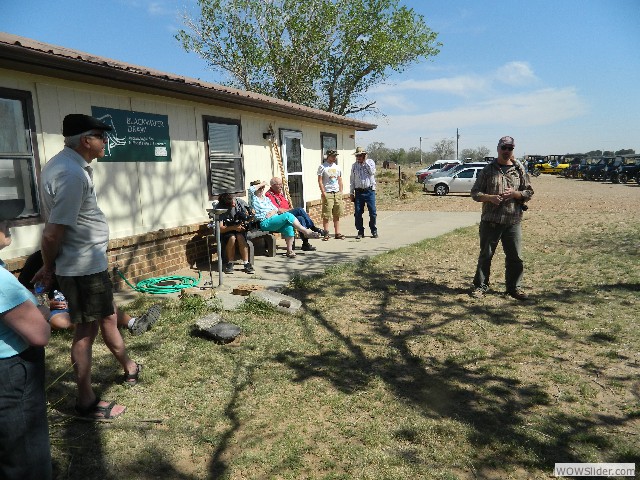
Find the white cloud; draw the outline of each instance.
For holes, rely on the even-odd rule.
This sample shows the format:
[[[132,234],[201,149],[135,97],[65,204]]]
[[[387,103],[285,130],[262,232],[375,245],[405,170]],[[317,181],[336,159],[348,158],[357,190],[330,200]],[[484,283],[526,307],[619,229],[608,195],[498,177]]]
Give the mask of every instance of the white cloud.
[[[495,80],[506,84],[514,86],[529,85],[538,81],[538,79],[529,64],[525,62],[513,61],[501,67],[496,71]]]
[[[418,91],[436,93],[442,93],[465,97],[481,93],[490,94],[502,85],[508,85],[513,87],[532,85],[539,81],[528,62],[514,61],[506,64],[493,71],[482,74],[472,74],[423,80],[408,79],[394,84],[385,84],[376,87],[368,92],[372,95],[383,93],[392,92],[397,96],[405,93],[408,95],[412,92]]]
[[[394,148],[411,146],[419,136],[429,136],[430,141],[453,137],[457,128],[468,132],[494,130],[498,131],[538,127],[548,127],[552,129],[568,120],[583,116],[588,110],[588,106],[578,94],[574,87],[541,89],[521,94],[499,95],[487,100],[478,101],[470,105],[414,115],[388,115],[373,132],[357,134],[366,139],[374,138]],[[375,124],[377,119],[368,119]]]

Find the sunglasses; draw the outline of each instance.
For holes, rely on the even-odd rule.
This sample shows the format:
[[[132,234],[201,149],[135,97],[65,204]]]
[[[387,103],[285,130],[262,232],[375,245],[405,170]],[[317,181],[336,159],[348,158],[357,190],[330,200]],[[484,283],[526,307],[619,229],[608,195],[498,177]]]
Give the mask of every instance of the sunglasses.
[[[514,147],[512,146],[500,146],[501,150],[505,151],[509,150],[507,151],[513,151],[514,149]]]
[[[87,137],[92,137],[104,140],[108,138],[106,132],[104,133],[95,133],[84,135]]]

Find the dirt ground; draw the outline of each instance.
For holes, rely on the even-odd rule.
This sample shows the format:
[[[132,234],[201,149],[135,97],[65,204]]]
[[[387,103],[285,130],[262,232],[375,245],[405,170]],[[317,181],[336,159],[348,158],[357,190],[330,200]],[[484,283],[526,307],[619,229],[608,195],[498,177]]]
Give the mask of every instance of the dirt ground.
[[[534,194],[529,204],[530,209],[525,216],[531,218],[541,213],[555,213],[569,216],[574,222],[576,218],[570,214],[587,210],[596,215],[602,214],[615,218],[624,219],[627,215],[640,213],[640,187],[637,183],[617,184],[568,179],[552,175],[543,175],[531,178]],[[397,183],[388,183],[383,185],[385,197],[380,203],[378,208],[382,210],[450,211],[479,211],[482,206],[472,200],[468,194],[451,194],[441,197],[428,193],[418,192],[410,193],[406,199],[400,202],[397,198]],[[413,170],[408,170],[407,174],[413,181]],[[583,219],[589,223],[591,217]]]

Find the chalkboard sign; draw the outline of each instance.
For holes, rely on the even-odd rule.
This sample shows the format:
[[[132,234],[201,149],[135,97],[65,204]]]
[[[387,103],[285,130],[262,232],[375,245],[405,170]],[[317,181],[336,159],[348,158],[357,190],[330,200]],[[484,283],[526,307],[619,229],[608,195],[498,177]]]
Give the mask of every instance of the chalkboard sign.
[[[113,128],[108,134],[108,139],[105,149],[105,156],[97,161],[101,162],[171,162],[171,155],[168,116],[162,115],[131,111],[92,106],[92,115]]]

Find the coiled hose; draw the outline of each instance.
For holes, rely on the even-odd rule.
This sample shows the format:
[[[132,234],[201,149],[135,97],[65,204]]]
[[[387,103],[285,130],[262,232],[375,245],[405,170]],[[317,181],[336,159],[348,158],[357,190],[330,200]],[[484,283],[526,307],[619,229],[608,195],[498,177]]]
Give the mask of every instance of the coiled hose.
[[[198,285],[201,279],[201,273],[198,271],[198,278],[187,276],[173,276],[155,277],[140,281],[134,286],[128,281],[120,270],[117,267],[115,270],[124,281],[133,289],[141,293],[158,294],[166,294],[178,292],[183,289],[195,287]]]

